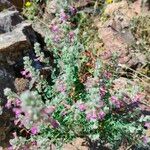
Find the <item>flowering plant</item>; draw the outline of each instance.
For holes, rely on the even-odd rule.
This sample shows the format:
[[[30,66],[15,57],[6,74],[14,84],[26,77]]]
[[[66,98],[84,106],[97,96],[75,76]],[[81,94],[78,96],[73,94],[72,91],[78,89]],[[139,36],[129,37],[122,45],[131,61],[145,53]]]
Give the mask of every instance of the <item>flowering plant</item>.
[[[51,36],[46,37],[45,41],[50,52],[52,52],[54,57],[54,63],[52,67],[51,78],[45,79],[40,70],[33,67],[32,62],[29,57],[24,57],[24,69],[22,72],[23,76],[30,79],[30,86],[29,90],[23,92],[19,95],[13,92],[9,89],[4,90],[8,100],[6,106],[9,110],[11,107],[15,115],[14,122],[20,129],[25,131],[25,136],[20,133],[14,133],[14,138],[10,142],[12,149],[28,149],[32,148],[41,149],[50,149],[51,145],[59,147],[77,137],[85,138],[91,145],[102,146],[107,146],[112,149],[116,149],[124,142],[128,141],[128,145],[138,145],[144,139],[146,145],[149,141],[149,137],[145,137],[145,128],[143,127],[149,128],[150,117],[146,116],[142,116],[140,110],[139,104],[143,97],[139,94],[142,90],[136,87],[127,93],[120,91],[112,91],[113,83],[116,77],[113,71],[114,68],[109,66],[103,68],[103,64],[99,58],[90,51],[85,50],[84,46],[81,42],[78,37],[79,30],[72,27],[70,18],[72,17],[70,11],[77,13],[71,6],[69,8],[62,11],[57,15],[58,23],[53,22],[50,26]],[[35,46],[35,52],[38,59],[43,64],[51,66],[50,62],[48,60],[40,50],[40,45],[36,43]],[[112,70],[109,73],[106,68]]]

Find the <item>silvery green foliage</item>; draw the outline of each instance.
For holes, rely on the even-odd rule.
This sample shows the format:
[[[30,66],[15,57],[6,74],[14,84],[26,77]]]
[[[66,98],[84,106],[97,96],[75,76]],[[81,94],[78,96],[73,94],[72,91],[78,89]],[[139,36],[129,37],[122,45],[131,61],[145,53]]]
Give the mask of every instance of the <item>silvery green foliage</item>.
[[[34,45],[34,49],[36,56],[37,61],[41,61],[40,62],[48,64],[49,63],[48,58],[45,58],[44,54],[45,53],[41,51],[40,44],[39,43],[35,43]]]
[[[15,114],[15,118],[14,121],[16,125],[26,130],[29,137],[25,138],[20,136],[15,135],[13,140],[11,142],[13,149],[30,149],[30,148],[42,150],[50,149],[50,146],[54,145],[60,148],[63,144],[71,141],[77,137],[81,137],[85,138],[93,144],[104,146],[105,144],[109,144],[112,149],[116,150],[124,142],[129,141],[129,145],[134,143],[136,144],[140,142],[145,134],[145,130],[143,127],[144,122],[149,121],[149,118],[142,118],[137,99],[142,99],[138,93],[142,90],[139,88],[131,86],[124,90],[113,93],[110,92],[113,85],[114,76],[112,73],[108,73],[107,68],[103,69],[102,63],[97,57],[92,68],[87,68],[84,65],[88,60],[83,54],[85,52],[85,48],[78,38],[79,32],[77,28],[73,30],[69,21],[69,14],[65,12],[62,14],[57,14],[59,24],[54,23],[51,29],[51,35],[45,39],[47,47],[54,54],[54,64],[52,73],[50,74],[51,78],[49,80],[42,77],[39,70],[36,69],[32,66],[33,62],[28,56],[24,58],[24,74],[29,77],[30,83],[30,89],[23,92],[19,95],[16,94],[9,89],[5,89],[5,94],[10,102],[13,103],[12,108]],[[133,99],[136,94],[136,108],[131,110],[126,107],[128,104],[122,100],[124,97],[123,92],[128,90],[129,94],[127,98],[131,104]],[[48,64],[43,52],[41,52],[40,45],[35,42],[35,52],[38,59]],[[82,72],[82,66],[84,66],[86,70],[89,74],[85,80],[86,81],[81,82]],[[68,7],[64,0],[63,7]],[[18,104],[16,99],[18,99],[22,102]]]

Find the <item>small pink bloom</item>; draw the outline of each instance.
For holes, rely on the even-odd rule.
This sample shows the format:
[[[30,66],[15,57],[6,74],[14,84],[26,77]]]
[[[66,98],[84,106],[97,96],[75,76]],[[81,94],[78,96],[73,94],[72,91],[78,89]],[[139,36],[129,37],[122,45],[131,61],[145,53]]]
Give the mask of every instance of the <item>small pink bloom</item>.
[[[150,128],[150,122],[147,122],[147,124],[146,122],[144,126],[148,128]]]
[[[37,146],[37,141],[33,141],[32,144],[33,146]]]
[[[10,146],[9,148],[8,146],[8,150],[14,150],[13,147],[14,146]]]
[[[74,32],[70,31],[72,32],[69,32],[69,38],[72,43],[73,40],[75,35]]]
[[[30,129],[30,130],[33,135],[35,135],[39,133],[38,127],[34,126]]]
[[[59,126],[59,122],[51,118],[50,121],[51,124],[53,128],[58,128]]]
[[[29,72],[28,75],[27,73],[25,77],[27,78],[31,78],[32,77],[32,73]]]
[[[83,103],[79,104],[78,104],[77,108],[81,111],[85,111],[86,109],[86,105]]]
[[[98,114],[98,119],[102,120],[105,116],[105,113],[102,111],[101,110]]]
[[[70,5],[70,9],[69,7],[71,14],[71,15],[75,15],[77,11],[75,7],[71,6]]]
[[[32,75],[29,71],[25,70],[21,71],[21,73],[24,77],[29,78],[33,77],[32,76]]]
[[[60,17],[61,21],[65,21],[69,18],[67,14],[63,11],[60,13]]]
[[[27,76],[25,75],[29,72],[25,70],[24,70],[20,72],[22,73],[21,74],[24,76]]]
[[[105,96],[105,95],[107,91],[105,87],[103,86],[101,87],[100,88],[100,93],[101,97]]]
[[[88,120],[92,121],[90,120],[96,120],[97,119],[97,115],[95,111],[93,111],[86,114],[87,121]]]
[[[18,138],[17,133],[15,132],[13,133],[12,133],[14,137],[14,138]]]
[[[68,112],[64,111],[60,114],[63,116],[67,115],[67,113]]]
[[[144,144],[147,144],[149,141],[149,137],[145,136],[144,135],[143,140]]]
[[[22,112],[20,108],[13,108],[13,112],[14,112],[16,117],[18,117]]]
[[[138,102],[141,101],[144,97],[145,96],[141,93],[139,93],[135,96],[134,97],[132,101],[134,102]]]
[[[112,95],[111,100],[112,104],[117,108],[120,108],[122,105],[120,101],[117,97],[113,96]]]
[[[46,108],[45,107],[44,112],[47,114],[52,114],[55,110],[55,106],[50,106]]]
[[[112,75],[112,74],[106,71],[104,71],[104,77],[108,79],[110,79]]]
[[[57,25],[53,24],[52,24],[50,28],[52,32],[57,33],[55,32],[59,32],[59,27]]]
[[[20,106],[21,104],[21,100],[20,99],[16,99],[15,102],[15,106]]]
[[[57,43],[60,42],[60,37],[57,35],[55,35],[53,39],[53,41]]]
[[[66,85],[62,82],[58,82],[56,86],[57,86],[57,91],[59,92],[63,92],[63,94],[66,90]]]
[[[10,109],[12,105],[12,103],[9,99],[5,105],[6,108]]]

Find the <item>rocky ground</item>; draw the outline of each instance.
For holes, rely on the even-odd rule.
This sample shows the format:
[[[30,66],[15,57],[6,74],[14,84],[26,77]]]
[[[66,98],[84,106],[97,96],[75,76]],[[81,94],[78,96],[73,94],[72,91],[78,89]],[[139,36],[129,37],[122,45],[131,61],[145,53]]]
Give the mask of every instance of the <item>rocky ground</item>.
[[[149,59],[150,41],[146,41],[147,43],[145,49],[145,51],[141,51],[141,32],[139,27],[138,32],[132,32],[134,31],[131,25],[133,23],[133,19],[138,16],[146,19],[145,28],[150,28],[150,9],[148,4],[142,5],[142,0],[137,0],[133,3],[129,4],[126,0],[120,2],[109,4],[104,11],[104,15],[107,16],[106,22],[99,19],[99,15],[92,16],[92,20],[93,24],[97,31],[99,40],[92,44],[98,48],[96,49],[105,49],[100,51],[99,52],[99,56],[107,63],[111,62],[112,56],[115,52],[119,60],[118,64],[121,64],[121,73],[122,77],[115,82],[114,91],[130,82],[131,86],[140,82],[144,86],[145,90],[146,98],[144,102],[141,106],[143,108],[143,112],[150,114],[150,91],[149,82],[150,84]],[[36,23],[32,24],[24,19],[20,13],[21,8],[23,4],[13,1],[13,5],[9,0],[0,0],[0,98],[4,104],[6,100],[3,94],[4,88],[9,87],[17,92],[21,92],[25,90],[28,86],[28,80],[21,77],[19,72],[23,69],[23,63],[22,58],[26,55],[30,55],[33,57],[32,51],[34,42],[41,42],[46,34],[45,25],[41,22],[37,21]],[[3,141],[7,141],[10,136],[11,129],[14,127],[11,121],[12,116],[11,113],[7,111],[0,116],[0,145],[5,145]],[[53,0],[45,7],[45,9],[42,20],[48,22],[54,20],[55,8],[55,4]],[[83,139],[77,139],[71,144],[65,145],[63,149],[66,150],[70,149],[75,150],[79,149],[84,150],[88,149],[87,145]],[[90,14],[91,12],[89,6],[91,6],[90,2],[82,0],[80,3],[76,2],[76,8],[86,12]],[[150,40],[150,30],[148,29],[147,33],[149,38],[144,40]],[[137,75],[140,75],[141,79],[138,79]],[[136,24],[137,27],[140,26],[140,24]],[[128,72],[133,73],[130,76]],[[135,45],[136,49],[132,46]],[[19,11],[16,9],[19,8]]]

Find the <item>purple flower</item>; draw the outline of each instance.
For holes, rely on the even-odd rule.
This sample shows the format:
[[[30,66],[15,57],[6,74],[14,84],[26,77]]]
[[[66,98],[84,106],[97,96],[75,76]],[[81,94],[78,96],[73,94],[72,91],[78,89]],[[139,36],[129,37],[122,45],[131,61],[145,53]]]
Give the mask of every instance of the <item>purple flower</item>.
[[[81,111],[85,111],[86,109],[86,105],[83,103],[79,104],[78,104],[77,108]]]
[[[30,130],[33,135],[35,135],[39,133],[38,127],[34,126],[30,129]]]
[[[60,37],[58,35],[54,35],[53,40],[56,44],[57,43],[60,42]]]
[[[8,150],[14,150],[13,147],[14,146],[10,146],[9,145]]]
[[[144,144],[147,144],[149,141],[149,137],[145,136],[144,135],[143,140]]]
[[[18,125],[20,121],[21,120],[17,119],[15,121],[14,119],[14,124],[17,125]]]
[[[67,20],[69,18],[67,14],[63,11],[60,13],[60,18],[62,22],[63,20],[63,22]]]
[[[138,93],[136,96],[135,95],[132,101],[134,102],[138,102],[141,101],[144,96],[142,93]]]
[[[18,138],[17,133],[15,132],[11,133],[13,134],[14,138]]]
[[[59,126],[59,122],[51,118],[50,121],[51,124],[53,128],[58,128]]]
[[[101,87],[100,88],[100,93],[101,97],[104,97],[106,93],[107,92],[105,87],[103,86]]]
[[[33,146],[37,146],[37,141],[33,141],[32,144]]]
[[[57,87],[56,88],[58,92],[63,92],[63,94],[66,90],[66,86],[61,80],[59,83],[59,80],[56,84]]]
[[[75,15],[77,11],[75,7],[71,6],[70,5],[70,9],[69,7],[71,14],[71,15]]]
[[[101,111],[96,115],[98,115],[98,119],[102,120],[105,116],[105,113],[102,111]]]
[[[63,116],[67,115],[67,111],[64,111],[60,114]]]
[[[50,28],[52,32],[57,33],[59,32],[59,27],[57,25],[53,24],[52,24]]]
[[[117,108],[120,108],[122,105],[120,101],[117,97],[113,96],[112,95],[111,100],[112,104]]]
[[[25,70],[21,71],[21,73],[24,77],[29,78],[33,77],[32,76],[32,75],[29,71]]]
[[[20,72],[22,73],[21,74],[24,76],[27,76],[25,75],[29,72],[25,70],[24,70]]]
[[[112,74],[106,71],[104,71],[104,77],[108,79],[110,79],[112,75]]]
[[[22,112],[23,111],[19,108],[13,108],[13,112],[15,113],[16,119]]]
[[[20,99],[16,99],[15,102],[15,106],[20,106],[21,104],[21,100]]]
[[[91,111],[93,112],[90,112],[86,114],[86,119],[91,121],[92,120],[96,120],[97,119],[97,115],[95,111]]]
[[[72,30],[70,33],[69,31],[69,38],[71,42],[72,42],[75,34]]]
[[[146,122],[144,126],[148,128],[150,128],[150,122]]]
[[[44,113],[48,114],[52,114],[55,110],[55,106],[50,106],[44,109]]]
[[[104,102],[101,100],[99,100],[99,106],[100,108],[104,106]]]
[[[12,105],[11,99],[10,101],[9,99],[5,105],[6,108],[10,109]]]

